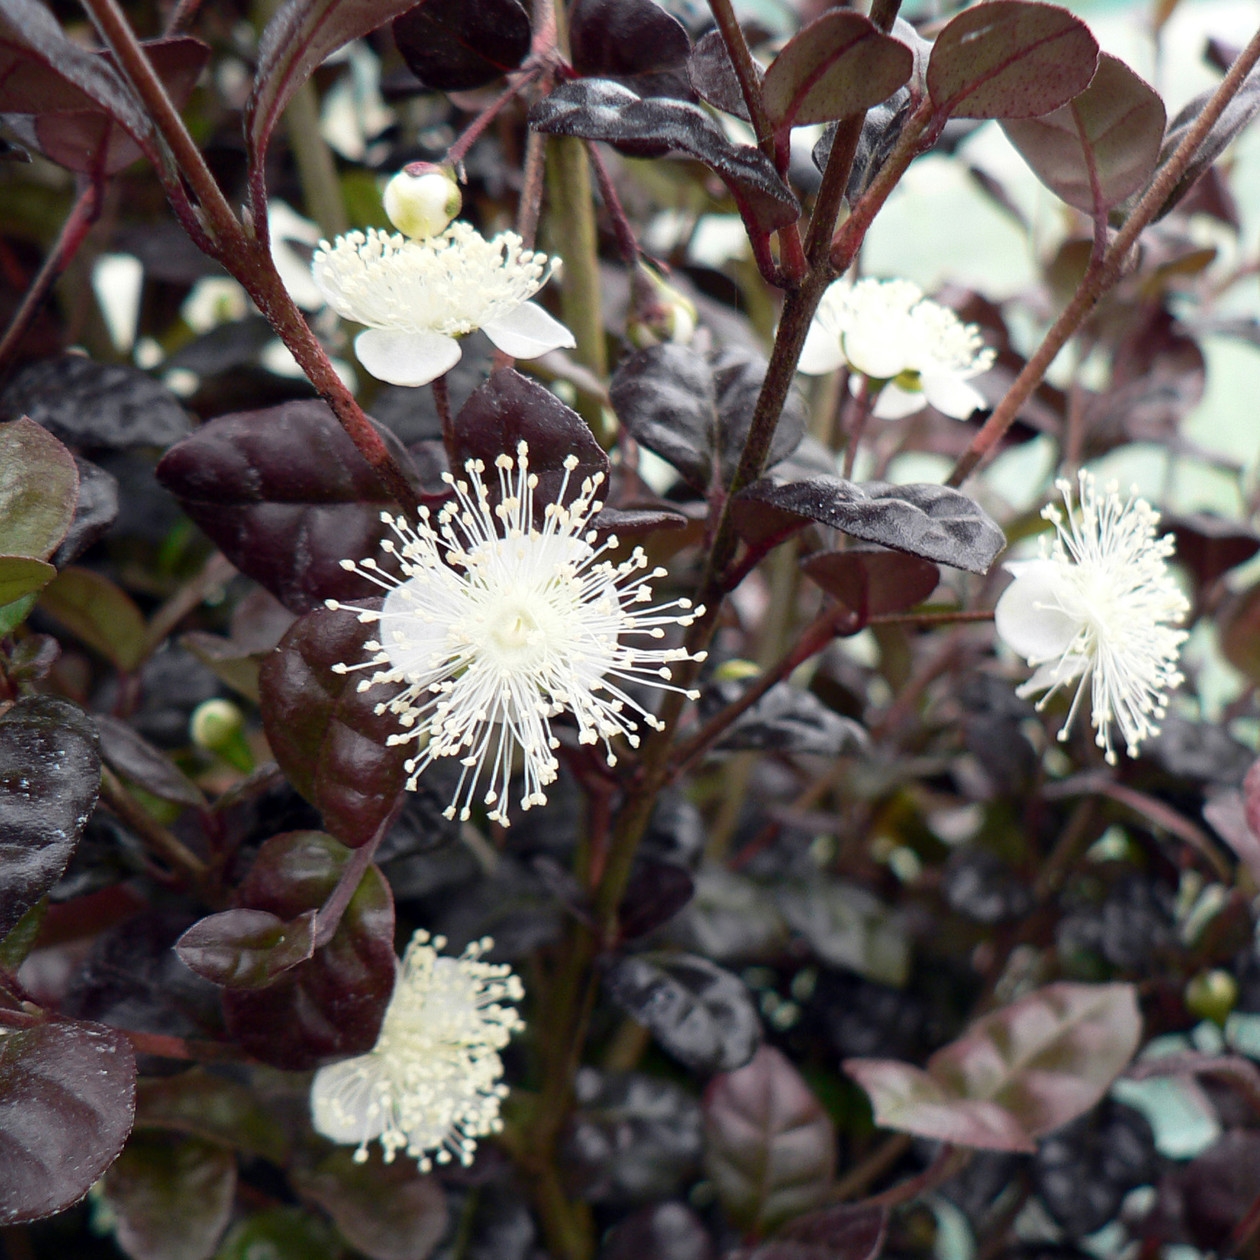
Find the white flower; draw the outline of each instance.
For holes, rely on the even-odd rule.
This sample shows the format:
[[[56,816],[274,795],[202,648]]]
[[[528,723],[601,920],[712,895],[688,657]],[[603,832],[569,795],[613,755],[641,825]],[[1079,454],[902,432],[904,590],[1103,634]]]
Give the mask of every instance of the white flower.
[[[567,711],[576,722],[579,744],[604,743],[608,765],[616,764],[610,741],[621,734],[636,748],[638,720],[655,728],[660,723],[622,688],[627,683],[673,690],[668,662],[689,659],[684,649],[637,646],[621,639],[661,640],[668,625],[689,626],[701,612],[685,598],[651,608],[645,556],[640,548],[616,566],[604,557],[619,544],[613,535],[600,544],[590,522],[604,505],[594,497],[604,474],[586,479],[573,502],[564,504],[577,458],[568,457],[557,501],[544,505],[542,529],[534,524],[536,476],[528,471],[528,445],[519,443],[516,461],[504,454],[496,460],[501,502],[492,507],[477,459],[466,464],[467,481],[446,477],[456,494],[433,521],[423,506],[417,527],[383,514],[399,541],[385,540],[383,549],[399,558],[404,578],[389,576],[371,559],[342,565],[373,580],[388,592],[381,611],[356,609],[362,622],[380,624],[379,641],[366,643],[372,659],[334,670],[374,669],[358,688],[400,683],[402,690],[375,710],[397,714],[403,729],[390,743],[416,742],[420,751],[406,763],[410,789],[435,758],[456,757],[464,768],[446,816],[466,819],[484,776],[489,818],[508,825],[506,796],[517,751],[523,765],[522,809],[546,803],[545,787],[556,779],[559,766],[551,719]]]
[[[991,367],[995,352],[984,347],[977,326],[962,323],[953,311],[925,297],[917,285],[905,280],[864,279],[853,285],[843,280],[833,283],[824,294],[806,338],[798,367],[803,374],[822,375],[845,365],[881,386],[873,411],[878,418],[895,419],[916,412],[929,403],[945,414],[963,420],[984,404],[984,398],[968,381]]]
[[[368,326],[354,341],[359,360],[373,376],[397,385],[421,386],[449,371],[462,356],[457,338],[481,328],[499,349],[516,358],[531,359],[556,348],[576,345],[571,332],[530,299],[550,276],[547,256],[524,248],[520,236],[508,231],[488,242],[467,222],[458,221],[439,234],[419,241],[373,229],[338,237],[334,245],[322,242],[313,259],[313,279],[329,305],[342,317]]]
[[[426,239],[444,230],[459,213],[462,206],[462,193],[451,169],[430,163],[416,162],[407,166],[390,179],[383,192],[383,207],[392,224],[406,236],[416,239]]]
[[[1169,692],[1183,680],[1176,663],[1187,632],[1174,628],[1190,609],[1166,562],[1175,547],[1171,534],[1156,538],[1157,513],[1133,492],[1123,501],[1113,483],[1100,498],[1091,473],[1079,473],[1079,504],[1074,505],[1070,481],[1057,481],[1067,516],[1053,504],[1041,513],[1057,531],[1052,547],[1043,536],[1041,559],[1005,565],[1016,577],[995,608],[996,632],[1037,671],[1017,691],[1022,697],[1044,691],[1039,709],[1062,687],[1075,682],[1075,695],[1059,738],[1065,739],[1088,687],[1097,742],[1113,765],[1116,760],[1112,729],[1115,724],[1130,756],[1136,756],[1142,740],[1158,734]]]
[[[502,1084],[503,1066],[499,1052],[524,1025],[513,1008],[502,1003],[519,1001],[524,995],[521,983],[508,966],[479,961],[493,943],[489,938],[469,945],[458,959],[438,954],[446,940],[418,930],[413,937],[399,965],[394,989],[375,1048],[369,1053],[319,1069],[310,1089],[314,1129],[334,1142],[357,1145],[356,1162],[367,1160],[367,1143],[379,1139],[387,1164],[401,1148],[417,1159],[422,1172],[455,1159],[470,1165],[478,1138],[502,1130],[499,1111],[508,1089]]]

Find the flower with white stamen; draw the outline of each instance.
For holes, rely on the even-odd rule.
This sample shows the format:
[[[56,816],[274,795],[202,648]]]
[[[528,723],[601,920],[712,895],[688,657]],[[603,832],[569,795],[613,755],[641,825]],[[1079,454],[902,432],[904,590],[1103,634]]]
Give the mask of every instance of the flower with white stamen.
[[[1074,699],[1058,738],[1065,739],[1086,693],[1090,695],[1096,742],[1112,765],[1117,761],[1112,730],[1116,726],[1130,756],[1136,756],[1143,740],[1158,734],[1170,691],[1183,680],[1176,663],[1187,632],[1176,628],[1190,609],[1166,562],[1175,547],[1171,534],[1156,538],[1157,512],[1134,492],[1122,500],[1114,483],[1100,497],[1091,473],[1079,473],[1079,502],[1074,504],[1071,482],[1057,481],[1066,512],[1051,504],[1041,513],[1056,529],[1052,545],[1043,536],[1041,558],[1004,566],[1016,576],[994,609],[997,633],[1036,671],[1017,691],[1022,698],[1044,691],[1039,709],[1061,688],[1075,683]]]
[[[383,513],[395,536],[381,546],[399,560],[403,577],[389,575],[372,559],[341,562],[388,592],[380,611],[357,609],[360,621],[380,627],[366,662],[333,666],[335,671],[371,670],[358,689],[390,684],[398,690],[375,709],[396,715],[402,728],[389,742],[416,745],[418,751],[405,763],[412,791],[422,773],[438,758],[457,758],[463,769],[447,817],[467,819],[479,794],[492,819],[506,826],[509,784],[518,753],[523,773],[522,810],[546,803],[546,788],[558,775],[553,718],[571,715],[579,744],[603,744],[609,766],[617,761],[610,741],[620,736],[637,748],[639,723],[655,728],[660,724],[626,688],[642,686],[678,691],[671,681],[671,662],[704,659],[681,648],[651,646],[665,637],[667,627],[689,625],[703,612],[684,598],[652,607],[649,580],[666,575],[662,568],[643,576],[648,561],[639,547],[616,565],[606,556],[619,545],[615,535],[600,541],[590,524],[603,505],[595,496],[604,474],[585,479],[572,502],[565,502],[578,459],[569,455],[556,501],[544,505],[535,524],[536,474],[530,472],[527,443],[519,443],[516,457],[498,456],[499,503],[492,505],[479,459],[465,464],[467,481],[446,475],[455,497],[433,517],[422,506],[417,526]]]
[[[531,299],[550,277],[548,256],[525,248],[520,237],[508,231],[487,242],[469,223],[457,221],[437,234],[420,240],[372,229],[338,237],[333,245],[322,242],[313,259],[313,279],[329,305],[344,318],[368,326],[355,338],[355,350],[364,368],[377,378],[400,386],[424,385],[449,371],[462,357],[458,339],[480,328],[503,353],[526,360],[557,348],[575,346],[573,334]]]
[[[938,411],[962,420],[986,402],[969,380],[991,368],[995,352],[983,346],[978,326],[962,323],[953,311],[925,297],[917,285],[905,280],[864,279],[854,284],[840,279],[825,291],[803,346],[797,370],[809,375],[823,375],[846,365],[879,388],[872,414],[881,419],[895,419],[914,413],[931,403]]]
[[[508,966],[480,961],[493,944],[489,937],[468,946],[459,958],[438,954],[446,940],[418,930],[399,964],[394,990],[375,1046],[369,1053],[321,1068],[312,1081],[311,1106],[314,1129],[334,1142],[356,1145],[355,1162],[366,1161],[368,1142],[379,1140],[388,1164],[400,1149],[418,1160],[421,1173],[454,1160],[470,1165],[478,1138],[501,1130],[500,1107],[508,1089],[501,1083],[504,1068],[499,1053],[524,1025],[510,1004],[524,997],[522,984]]]

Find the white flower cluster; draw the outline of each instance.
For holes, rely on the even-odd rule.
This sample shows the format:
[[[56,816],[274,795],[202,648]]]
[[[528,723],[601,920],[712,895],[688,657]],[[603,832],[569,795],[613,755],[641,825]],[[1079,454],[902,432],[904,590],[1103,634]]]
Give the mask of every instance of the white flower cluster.
[[[1171,534],[1156,538],[1157,512],[1134,492],[1123,500],[1113,484],[1100,497],[1090,472],[1079,473],[1079,503],[1074,504],[1072,483],[1062,479],[1057,484],[1066,510],[1050,505],[1041,513],[1056,529],[1052,545],[1043,536],[1041,558],[1005,565],[1016,576],[994,609],[997,633],[1037,671],[1017,692],[1024,697],[1044,691],[1039,709],[1061,688],[1075,682],[1075,695],[1058,738],[1065,739],[1086,692],[1090,692],[1096,741],[1110,763],[1117,761],[1112,728],[1116,726],[1130,756],[1136,756],[1143,740],[1158,734],[1170,691],[1183,680],[1176,663],[1187,632],[1174,628],[1190,609],[1166,562],[1175,547]]]
[[[925,297],[917,285],[905,280],[864,279],[854,284],[842,280],[831,284],[824,294],[805,341],[798,368],[808,376],[828,373],[846,365],[880,387],[872,413],[879,418],[894,419],[911,414],[930,404],[946,415],[964,420],[985,403],[983,397],[968,381],[991,367],[995,352],[984,347],[977,326],[962,323],[953,311]]]
[[[368,326],[355,340],[355,350],[364,368],[379,379],[398,385],[421,386],[448,372],[462,357],[458,338],[481,328],[499,349],[516,358],[531,359],[556,348],[576,345],[571,332],[530,299],[546,283],[551,269],[546,255],[525,249],[518,235],[508,231],[487,242],[470,224],[460,221],[423,240],[371,229],[338,237],[333,246],[323,241],[313,260],[313,279],[329,305],[344,318]]]
[[[523,764],[522,809],[542,804],[559,770],[552,719],[565,712],[574,717],[580,744],[603,743],[609,766],[616,763],[610,740],[621,735],[635,748],[638,722],[655,727],[659,721],[624,689],[623,683],[672,690],[670,663],[690,659],[686,650],[624,643],[623,638],[660,641],[670,626],[689,626],[702,611],[685,599],[650,607],[649,579],[664,576],[663,568],[641,577],[648,561],[639,547],[615,566],[606,556],[619,545],[614,535],[600,543],[590,524],[603,505],[595,496],[604,474],[585,479],[572,503],[564,503],[578,459],[570,455],[556,500],[543,506],[541,529],[535,523],[536,474],[530,473],[527,443],[519,443],[516,457],[498,456],[499,503],[492,506],[479,459],[466,464],[467,481],[445,475],[456,496],[433,519],[423,507],[417,527],[384,514],[396,537],[381,546],[400,561],[403,578],[386,574],[374,559],[341,562],[388,591],[381,611],[354,609],[364,623],[379,623],[379,639],[365,645],[373,657],[364,663],[334,666],[337,672],[371,669],[359,690],[386,683],[402,687],[376,710],[396,714],[403,729],[390,742],[418,744],[420,751],[406,763],[410,787],[436,758],[458,758],[463,768],[447,817],[467,818],[484,776],[489,817],[507,826],[507,794],[517,752]]]
[[[509,1090],[502,1084],[503,1066],[499,1052],[524,1025],[510,1003],[523,999],[523,986],[508,966],[480,961],[493,944],[489,937],[469,945],[459,958],[440,955],[446,940],[418,930],[405,951],[376,1045],[370,1053],[320,1068],[314,1078],[310,1097],[314,1128],[333,1142],[357,1145],[356,1162],[367,1159],[367,1143],[378,1139],[389,1164],[400,1149],[417,1159],[422,1173],[454,1159],[470,1165],[478,1138],[501,1130],[500,1107]]]

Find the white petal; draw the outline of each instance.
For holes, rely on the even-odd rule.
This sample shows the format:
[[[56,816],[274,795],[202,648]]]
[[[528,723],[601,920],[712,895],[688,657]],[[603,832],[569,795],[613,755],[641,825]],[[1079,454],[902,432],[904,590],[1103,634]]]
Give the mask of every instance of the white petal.
[[[416,386],[427,384],[451,369],[461,358],[461,348],[454,338],[432,332],[410,332],[392,329],[370,328],[359,334],[355,342],[355,349],[362,366],[374,377],[395,385]]]
[[[843,350],[852,367],[875,380],[885,380],[896,376],[912,364],[908,347],[897,334],[903,330],[904,321],[889,321],[876,323],[870,328],[850,325],[843,338]]]
[[[927,404],[926,395],[919,391],[911,391],[903,389],[894,382],[890,381],[882,387],[872,413],[877,418],[887,420],[896,420],[915,413],[925,408]]]
[[[822,375],[834,371],[844,364],[845,360],[841,345],[839,333],[830,320],[823,317],[821,310],[809,327],[796,370],[808,375]]]
[[[467,596],[458,579],[443,572],[435,572],[424,583],[414,578],[402,583],[388,593],[381,610],[379,638],[391,664],[411,678],[427,678],[450,657],[449,639],[451,622],[460,614],[460,601]]]
[[[482,329],[498,349],[515,358],[531,359],[558,348],[571,348],[577,344],[570,330],[554,318],[539,305],[531,301],[526,301],[513,310],[482,325]]]
[[[1078,655],[1071,655],[1042,664],[1027,681],[1016,688],[1016,693],[1020,698],[1027,699],[1076,679],[1083,673],[1089,664],[1088,658]]]
[[[966,419],[977,409],[987,405],[983,395],[967,381],[959,378],[956,374],[944,374],[936,375],[924,373],[921,378],[923,391],[931,405],[946,415],[961,420]]]
[[[381,1102],[379,1067],[372,1054],[341,1061],[316,1071],[311,1088],[311,1106],[313,1127],[320,1133],[334,1142],[358,1145],[376,1138],[385,1128],[388,1117]]]
[[[1063,612],[1060,594],[1065,579],[1060,565],[1053,560],[1037,560],[1021,564],[1016,578],[999,599],[995,609],[995,626],[998,634],[1014,651],[1033,665],[1056,660],[1067,650],[1080,628],[1079,620]]]

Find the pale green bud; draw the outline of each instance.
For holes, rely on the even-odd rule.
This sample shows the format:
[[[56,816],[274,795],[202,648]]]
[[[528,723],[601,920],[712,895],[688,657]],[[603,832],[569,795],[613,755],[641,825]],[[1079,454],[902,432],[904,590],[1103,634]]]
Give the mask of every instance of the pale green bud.
[[[664,342],[689,344],[697,326],[697,309],[692,301],[668,283],[649,267],[639,265],[633,275],[631,308],[627,320],[627,338],[638,348],[642,349]]]
[[[714,670],[712,676],[715,681],[722,682],[742,682],[759,676],[762,672],[759,666],[751,661],[737,658],[725,661]]]
[[[253,769],[254,760],[245,735],[243,714],[235,704],[224,698],[214,698],[199,704],[190,717],[190,733],[192,741],[196,746],[216,753],[230,764],[247,773]]]
[[[1237,981],[1230,972],[1220,969],[1214,969],[1198,973],[1186,985],[1184,999],[1187,1009],[1201,1019],[1207,1019],[1222,1026],[1234,1008],[1239,996]]]
[[[405,235],[414,239],[424,239],[442,232],[461,211],[462,195],[451,168],[423,162],[410,163],[393,177],[386,186],[383,197],[384,209],[392,224]]]

